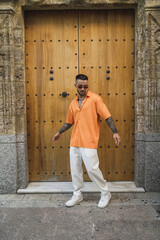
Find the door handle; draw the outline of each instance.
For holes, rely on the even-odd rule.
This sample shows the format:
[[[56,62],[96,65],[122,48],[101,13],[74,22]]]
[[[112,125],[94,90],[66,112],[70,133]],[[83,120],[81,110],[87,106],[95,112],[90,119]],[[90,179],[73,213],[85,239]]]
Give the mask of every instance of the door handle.
[[[66,93],[68,92],[62,92],[62,97],[66,97],[68,95],[70,95]]]

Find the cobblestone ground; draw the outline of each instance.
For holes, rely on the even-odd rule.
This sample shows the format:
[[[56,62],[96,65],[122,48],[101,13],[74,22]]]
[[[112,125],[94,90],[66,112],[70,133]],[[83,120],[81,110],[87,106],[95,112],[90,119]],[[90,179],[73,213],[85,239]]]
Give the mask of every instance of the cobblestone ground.
[[[92,239],[99,240],[160,240],[160,193],[112,193],[112,198],[108,207],[104,209],[99,209],[97,205],[99,198],[99,194],[95,193],[91,194],[84,194],[84,201],[77,205],[71,208],[66,208],[64,204],[71,196],[71,194],[22,194],[0,195],[0,240],[79,240],[77,239],[86,240]]]

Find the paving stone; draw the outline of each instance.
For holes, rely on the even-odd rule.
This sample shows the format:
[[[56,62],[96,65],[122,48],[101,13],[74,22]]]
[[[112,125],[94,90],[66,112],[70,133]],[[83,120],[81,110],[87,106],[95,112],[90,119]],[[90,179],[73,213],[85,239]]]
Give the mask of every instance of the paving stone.
[[[9,208],[1,209],[0,216],[1,220],[0,227],[2,229],[0,233],[0,238],[4,240],[12,239],[13,240],[30,239],[39,240],[58,240],[62,239],[67,240],[73,239],[74,240],[80,239],[85,240],[93,239],[98,240],[126,240],[130,239],[137,240],[158,240],[160,237],[160,220],[157,219],[157,215],[155,211],[152,207],[142,206],[126,206],[122,207],[114,206],[109,206],[105,209],[99,209],[96,207],[83,207],[82,205],[78,205],[72,208],[61,207],[57,208],[25,208],[13,209]]]
[[[44,200],[45,201],[51,199],[52,195],[53,194],[26,194],[24,198],[25,201],[30,200],[40,200],[40,201]]]

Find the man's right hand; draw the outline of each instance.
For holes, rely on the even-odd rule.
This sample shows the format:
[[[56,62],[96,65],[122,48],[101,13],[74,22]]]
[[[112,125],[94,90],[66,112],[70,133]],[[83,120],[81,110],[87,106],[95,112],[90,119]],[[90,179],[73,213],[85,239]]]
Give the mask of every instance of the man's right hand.
[[[61,135],[58,131],[53,137],[52,141],[53,143],[58,141],[60,137],[60,135]]]

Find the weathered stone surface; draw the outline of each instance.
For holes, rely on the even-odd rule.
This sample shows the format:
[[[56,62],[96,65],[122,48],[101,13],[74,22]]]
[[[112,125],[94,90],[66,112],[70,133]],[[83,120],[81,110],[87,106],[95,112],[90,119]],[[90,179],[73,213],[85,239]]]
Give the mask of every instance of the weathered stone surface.
[[[0,172],[0,192],[3,193],[11,193],[15,192],[17,188],[25,188],[28,183],[28,162],[26,158],[27,156],[27,139],[26,135],[1,135],[0,138],[0,167],[1,165]]]
[[[96,206],[85,206],[81,205],[70,208],[65,208],[62,204],[58,207],[48,207],[50,208],[43,207],[44,201],[41,208],[34,208],[36,207],[29,208],[32,202],[23,200],[18,202],[24,202],[26,208],[1,208],[1,239],[6,240],[14,238],[21,239],[25,238],[28,239],[40,240],[52,239],[56,240],[63,239],[68,240],[72,239],[74,240],[78,239],[81,240],[94,239],[109,240],[113,239],[122,240],[120,239],[126,240],[130,239],[137,240],[143,240],[141,239],[149,240],[151,239],[158,240],[160,236],[159,225],[159,220],[155,211],[152,206],[110,206],[103,210],[99,210]]]
[[[16,134],[26,134],[26,125],[27,127],[26,119],[26,115],[17,115],[16,118],[16,125],[15,123],[16,130]]]
[[[160,191],[160,142],[148,142],[146,143],[145,152],[145,187],[147,191]]]
[[[12,193],[16,192],[17,186],[17,159],[16,144],[12,143],[13,144],[9,144],[5,143],[7,144],[0,144],[0,183],[0,193]]]
[[[16,162],[18,162],[17,169],[18,172],[17,173],[18,178],[16,179],[18,179],[17,186],[19,188],[25,188],[28,184],[29,179],[28,176],[28,162],[27,147],[27,143],[26,141],[22,143],[18,143],[17,146],[17,157],[18,161]],[[21,136],[23,136],[22,134]]]
[[[2,119],[2,117],[0,117],[0,134],[15,134],[15,116],[8,115],[4,115]]]
[[[144,78],[140,79],[137,79],[136,84],[136,99],[143,98],[145,95],[145,83]]]
[[[136,101],[136,105],[135,112],[137,116],[142,116],[144,113],[144,103],[145,99],[143,98],[137,98]]]
[[[145,170],[144,172],[145,164],[145,142],[144,140],[142,141],[135,140],[135,159],[134,163],[135,163],[134,167],[134,171],[135,175],[134,176],[134,180],[137,186],[143,186],[144,188],[145,184]],[[136,138],[140,138],[137,136],[136,136]],[[138,135],[140,134],[136,134]]]
[[[159,133],[160,131],[160,117],[159,115],[155,116],[157,115],[148,115],[150,116],[145,116],[145,132],[148,133],[152,133],[156,132]]]
[[[160,6],[160,4],[159,0],[145,0],[145,7],[155,7]]]
[[[15,62],[21,64],[19,63],[23,62],[23,55],[22,48],[20,47],[16,47],[15,50],[15,57],[14,58]]]
[[[136,133],[139,133],[144,132],[144,129],[145,125],[144,127],[145,120],[145,116],[144,115],[140,116],[137,116],[136,114],[135,119],[135,129]]]
[[[20,65],[16,65],[15,68],[15,70],[14,75],[15,73],[14,77],[15,81],[23,81],[24,82],[25,81],[24,76],[24,66]]]
[[[27,141],[27,135],[20,134],[18,135],[0,135],[0,143],[23,143]]]
[[[16,47],[20,47],[19,46],[21,47],[23,43],[23,36],[22,29],[16,29],[14,32],[14,43]]]
[[[135,136],[135,140],[139,141],[154,142],[160,142],[160,133],[136,133]]]

